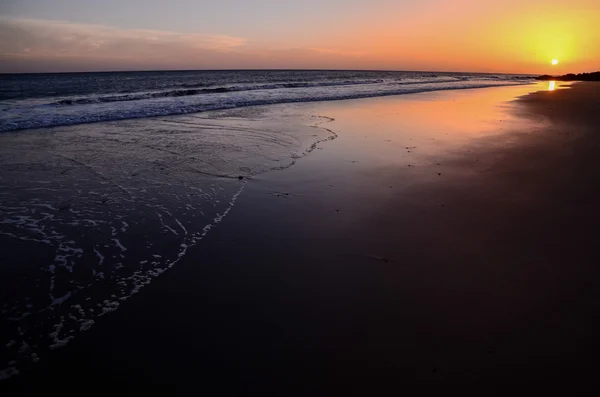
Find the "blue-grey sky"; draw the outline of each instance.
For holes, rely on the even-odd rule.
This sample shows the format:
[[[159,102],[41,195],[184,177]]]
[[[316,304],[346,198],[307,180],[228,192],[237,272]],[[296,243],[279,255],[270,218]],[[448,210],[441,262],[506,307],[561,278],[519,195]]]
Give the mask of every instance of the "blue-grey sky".
[[[396,12],[403,9],[407,11],[414,7],[427,2],[427,0],[228,0],[3,0],[0,7],[3,14],[16,17],[67,21],[80,23],[108,25],[121,28],[129,28],[176,31],[181,32],[206,32],[242,36],[252,39],[273,39],[276,34],[293,35],[310,34],[311,30],[321,31],[339,26],[340,22],[357,21],[369,14],[384,13],[392,9]]]
[[[326,68],[527,72],[548,71],[549,59],[561,58],[560,67],[574,65],[570,70],[584,70],[599,66],[600,36],[596,21],[600,19],[600,0],[253,0],[0,0],[0,72],[157,69],[254,68]]]

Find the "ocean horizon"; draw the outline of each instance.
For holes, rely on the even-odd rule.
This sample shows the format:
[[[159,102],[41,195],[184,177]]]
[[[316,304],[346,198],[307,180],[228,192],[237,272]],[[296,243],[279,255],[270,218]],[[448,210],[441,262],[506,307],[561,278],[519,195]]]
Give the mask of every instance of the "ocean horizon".
[[[510,75],[537,76],[542,73],[521,73],[499,72],[482,71],[478,72],[462,70],[460,71],[426,70],[398,69],[375,69],[345,68],[340,69],[334,68],[238,68],[227,68],[203,69],[134,69],[112,70],[53,71],[35,72],[0,72],[0,75],[42,75],[65,74],[80,74],[103,73],[150,73],[173,72],[226,72],[249,71],[308,71],[321,72],[325,71],[344,72],[390,72],[413,73],[431,73],[464,74],[501,75]]]

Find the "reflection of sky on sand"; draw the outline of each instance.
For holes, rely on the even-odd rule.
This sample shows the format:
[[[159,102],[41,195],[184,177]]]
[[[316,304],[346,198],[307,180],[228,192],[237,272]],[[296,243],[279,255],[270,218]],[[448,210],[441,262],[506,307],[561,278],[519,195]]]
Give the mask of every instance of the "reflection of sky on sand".
[[[340,155],[346,156],[350,153],[354,153],[364,161],[403,164],[423,161],[422,155],[434,155],[465,145],[476,139],[510,132],[528,126],[533,129],[532,121],[523,119],[510,112],[511,104],[506,101],[540,89],[545,89],[545,83],[535,85],[469,90],[445,91],[364,100],[332,102],[317,105],[319,112],[337,120],[330,126],[339,133],[339,143],[335,146],[340,148]],[[331,151],[338,151],[332,147]]]

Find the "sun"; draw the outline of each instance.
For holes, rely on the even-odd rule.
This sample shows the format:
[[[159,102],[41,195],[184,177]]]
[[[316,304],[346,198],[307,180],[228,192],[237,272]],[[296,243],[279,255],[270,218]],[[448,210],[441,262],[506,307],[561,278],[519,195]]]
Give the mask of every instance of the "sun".
[[[552,59],[551,63],[553,64],[551,65],[557,65],[559,63],[558,59]]]

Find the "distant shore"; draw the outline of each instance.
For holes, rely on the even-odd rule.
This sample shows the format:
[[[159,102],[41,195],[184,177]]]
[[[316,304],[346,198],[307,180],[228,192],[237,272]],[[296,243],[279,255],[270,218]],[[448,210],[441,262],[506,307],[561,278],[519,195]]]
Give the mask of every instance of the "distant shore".
[[[561,76],[543,75],[536,78],[538,80],[547,81],[551,80],[560,81],[600,81],[600,71],[596,72],[589,73],[571,74],[573,73],[563,75]]]

